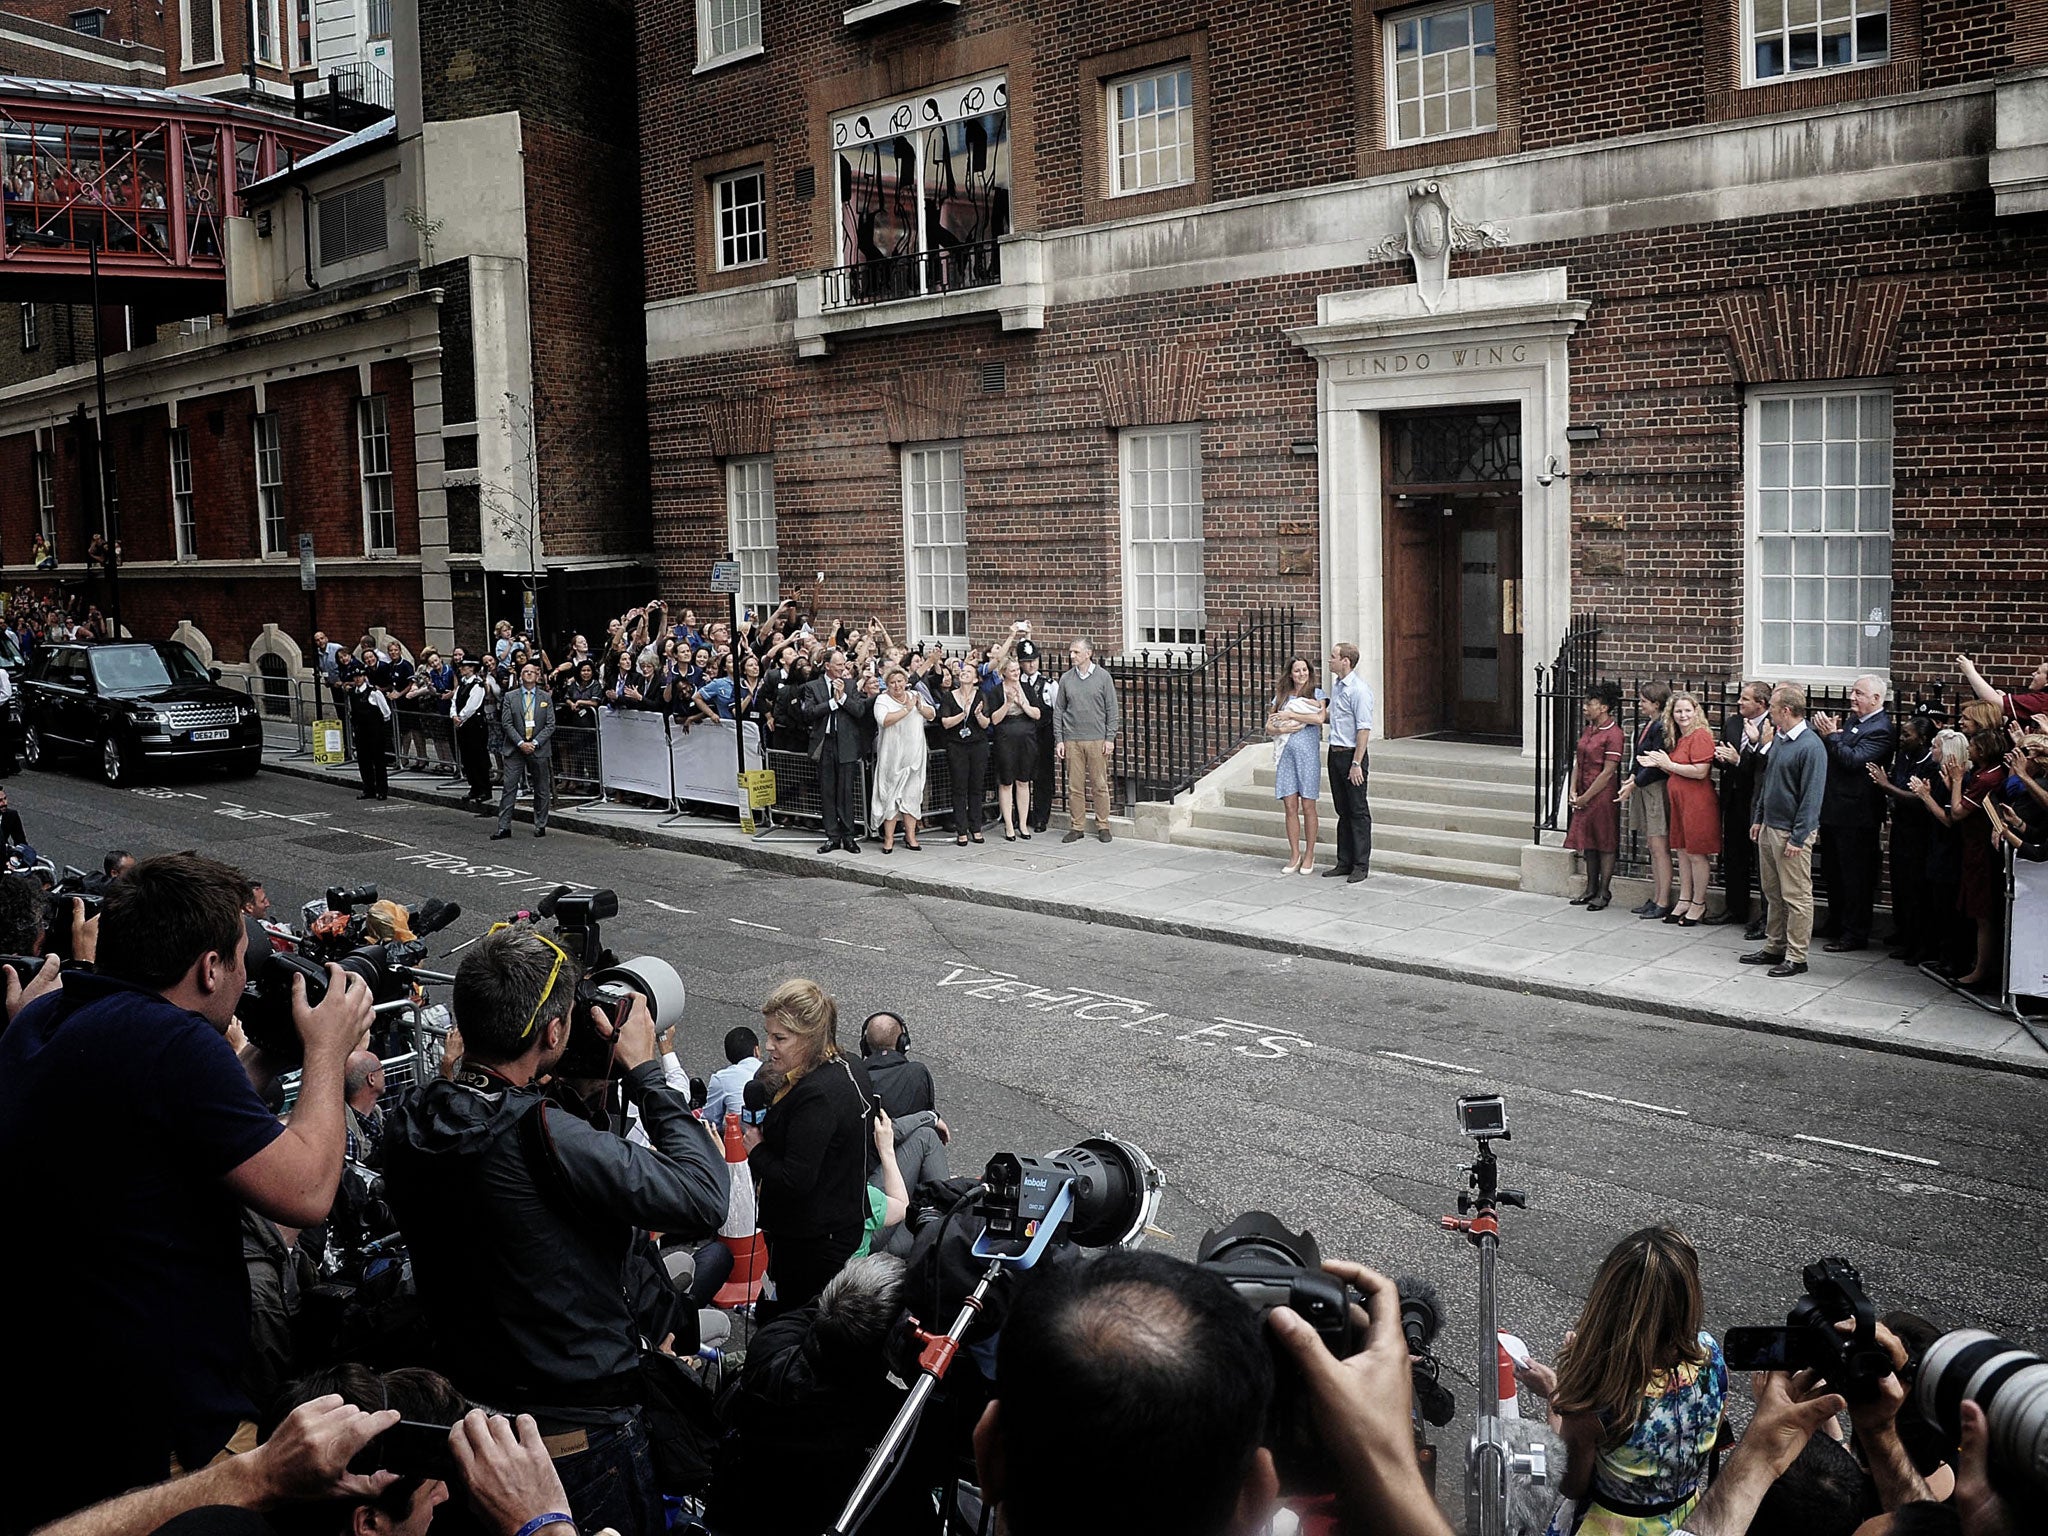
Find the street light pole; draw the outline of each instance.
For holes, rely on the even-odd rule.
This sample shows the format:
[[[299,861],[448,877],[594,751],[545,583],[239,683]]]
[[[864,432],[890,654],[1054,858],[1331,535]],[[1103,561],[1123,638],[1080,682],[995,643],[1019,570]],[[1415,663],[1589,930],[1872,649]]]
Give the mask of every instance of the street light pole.
[[[95,434],[99,491],[106,548],[104,563],[109,583],[109,613],[114,639],[121,638],[119,590],[120,537],[118,508],[109,486],[106,442],[108,415],[99,280],[99,241],[90,235],[87,240],[91,283],[95,376],[98,411]]]

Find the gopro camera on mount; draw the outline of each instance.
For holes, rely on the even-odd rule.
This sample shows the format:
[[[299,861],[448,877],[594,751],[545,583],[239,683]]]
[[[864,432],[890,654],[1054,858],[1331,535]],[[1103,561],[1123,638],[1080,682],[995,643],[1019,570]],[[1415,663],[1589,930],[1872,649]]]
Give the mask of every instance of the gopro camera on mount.
[[[1458,1123],[1461,1134],[1484,1142],[1496,1139],[1512,1139],[1507,1123],[1504,1101],[1500,1094],[1460,1097],[1457,1102]]]

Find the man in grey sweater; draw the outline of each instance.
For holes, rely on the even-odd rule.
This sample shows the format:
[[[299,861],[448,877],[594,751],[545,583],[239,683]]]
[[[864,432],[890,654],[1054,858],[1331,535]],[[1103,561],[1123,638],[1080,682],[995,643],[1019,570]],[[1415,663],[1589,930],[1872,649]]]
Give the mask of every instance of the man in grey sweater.
[[[1091,643],[1079,638],[1070,645],[1071,668],[1060,678],[1054,715],[1055,757],[1068,764],[1069,830],[1063,841],[1077,841],[1085,835],[1086,790],[1093,798],[1099,840],[1110,842],[1108,764],[1114,751],[1120,724],[1120,712],[1114,684],[1108,673],[1093,664]]]
[[[1769,965],[1768,976],[1786,977],[1804,974],[1813,924],[1812,853],[1819,836],[1818,824],[1827,775],[1827,753],[1818,736],[1807,727],[1804,689],[1786,683],[1775,688],[1770,697],[1770,715],[1775,734],[1764,763],[1763,783],[1752,810],[1751,838],[1758,846],[1761,882],[1768,908],[1768,925],[1763,948],[1740,957],[1743,964]]]

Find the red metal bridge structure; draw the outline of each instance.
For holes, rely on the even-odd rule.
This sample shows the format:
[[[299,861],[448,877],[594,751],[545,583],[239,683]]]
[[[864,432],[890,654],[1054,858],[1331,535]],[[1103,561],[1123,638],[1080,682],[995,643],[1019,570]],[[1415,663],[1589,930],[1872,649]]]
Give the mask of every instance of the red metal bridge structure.
[[[17,300],[76,298],[96,248],[103,298],[170,316],[217,311],[224,291],[225,220],[241,214],[241,191],[339,139],[337,131],[265,110],[164,90],[0,76],[0,196],[4,196],[4,231],[0,231],[0,296]]]

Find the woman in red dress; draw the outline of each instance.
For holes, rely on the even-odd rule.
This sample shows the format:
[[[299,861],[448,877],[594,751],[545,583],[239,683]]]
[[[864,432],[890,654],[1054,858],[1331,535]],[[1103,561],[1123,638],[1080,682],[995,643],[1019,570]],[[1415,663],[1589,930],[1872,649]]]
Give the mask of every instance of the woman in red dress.
[[[1999,920],[2004,910],[2003,862],[1998,842],[1994,840],[1992,819],[1999,817],[1998,802],[2007,776],[2003,758],[2008,741],[2002,731],[1984,730],[1969,737],[1970,761],[1967,774],[1959,761],[1945,760],[1942,770],[1950,792],[1946,820],[1958,830],[1961,874],[1957,909],[1975,928],[1975,963],[1969,972],[1953,977],[1957,986],[1978,991],[1990,987],[1998,968]]]
[[[1624,736],[1614,717],[1619,703],[1619,688],[1612,683],[1600,683],[1586,696],[1582,711],[1587,727],[1577,742],[1570,820],[1564,846],[1582,852],[1587,878],[1584,892],[1570,902],[1596,912],[1609,906],[1619,839],[1619,809],[1612,791],[1624,754]]]
[[[1694,927],[1705,914],[1711,860],[1722,848],[1720,806],[1710,777],[1715,745],[1714,734],[1694,694],[1676,693],[1668,704],[1674,742],[1669,750],[1646,753],[1643,760],[1667,770],[1671,847],[1679,866],[1679,894],[1664,922]]]

